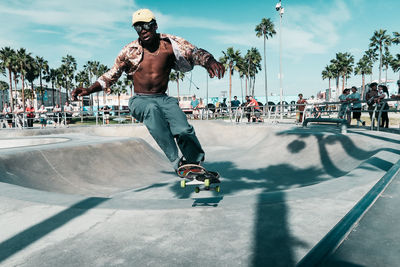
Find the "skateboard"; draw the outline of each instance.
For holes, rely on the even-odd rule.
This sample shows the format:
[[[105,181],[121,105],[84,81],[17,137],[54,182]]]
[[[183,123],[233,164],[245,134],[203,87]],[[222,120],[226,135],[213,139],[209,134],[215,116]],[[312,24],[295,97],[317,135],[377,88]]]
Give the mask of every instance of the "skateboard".
[[[181,188],[185,188],[187,186],[195,186],[194,190],[197,194],[201,191],[211,191],[220,192],[220,185],[213,186],[211,185],[221,183],[219,179],[220,176],[218,172],[208,171],[203,167],[199,165],[193,164],[186,164],[181,166],[177,169],[177,173],[179,177],[184,178],[180,183]],[[204,185],[203,188],[199,186]]]

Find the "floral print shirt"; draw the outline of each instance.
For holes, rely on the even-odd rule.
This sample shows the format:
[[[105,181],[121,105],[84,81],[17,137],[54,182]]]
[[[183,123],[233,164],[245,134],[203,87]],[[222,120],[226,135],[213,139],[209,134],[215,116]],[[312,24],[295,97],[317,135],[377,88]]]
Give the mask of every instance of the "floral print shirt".
[[[123,72],[126,72],[131,78],[138,69],[143,57],[143,48],[138,39],[127,45],[122,49],[117,57],[113,66],[110,70],[99,77],[97,81],[99,82],[103,89],[109,88],[113,84],[119,79]],[[182,38],[167,34],[160,34],[160,40],[169,40],[172,46],[175,57],[175,64],[174,69],[184,72],[192,70],[195,64],[207,67],[210,59],[214,59],[210,53],[203,49],[198,48]]]

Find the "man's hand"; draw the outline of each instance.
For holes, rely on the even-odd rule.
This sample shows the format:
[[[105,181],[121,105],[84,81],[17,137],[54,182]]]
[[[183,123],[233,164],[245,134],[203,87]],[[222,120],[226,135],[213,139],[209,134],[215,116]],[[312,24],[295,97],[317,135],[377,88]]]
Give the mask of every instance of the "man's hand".
[[[92,94],[91,93],[91,91],[87,88],[79,87],[75,89],[71,92],[71,96],[73,101],[77,101],[79,99],[76,97],[80,96],[84,96]]]
[[[218,77],[219,79],[223,78],[225,72],[225,68],[224,68],[223,64],[220,63],[213,58],[209,61],[208,65],[207,70],[210,76],[210,78]]]

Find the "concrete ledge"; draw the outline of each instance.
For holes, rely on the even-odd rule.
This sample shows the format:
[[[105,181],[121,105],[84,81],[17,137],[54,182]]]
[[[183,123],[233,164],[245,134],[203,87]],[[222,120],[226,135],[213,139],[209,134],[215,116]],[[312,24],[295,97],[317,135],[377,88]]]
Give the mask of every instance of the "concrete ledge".
[[[307,124],[311,122],[317,122],[330,123],[343,124],[347,124],[347,121],[345,119],[333,118],[306,118],[303,123],[303,127],[307,127]]]
[[[335,251],[346,238],[355,226],[369,210],[385,190],[387,187],[400,172],[400,159],[375,185],[354,207],[350,212],[346,214],[340,222],[309,252],[296,266],[318,266],[330,255]]]

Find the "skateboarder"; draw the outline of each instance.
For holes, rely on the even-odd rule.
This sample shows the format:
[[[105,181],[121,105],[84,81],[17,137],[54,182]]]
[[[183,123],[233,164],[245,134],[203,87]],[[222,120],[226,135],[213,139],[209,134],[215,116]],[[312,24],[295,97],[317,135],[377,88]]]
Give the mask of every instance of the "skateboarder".
[[[139,38],[125,46],[118,55],[113,67],[88,88],[76,88],[72,93],[73,99],[103,90],[107,91],[115,83],[124,72],[133,80],[135,94],[129,101],[129,108],[133,117],[143,123],[168,158],[171,162],[175,170],[183,163],[200,164],[205,159],[205,154],[196,136],[193,128],[187,121],[186,116],[180,108],[177,99],[166,95],[171,68],[186,72],[192,70],[195,65],[200,65],[206,68],[211,78],[216,77],[223,78],[225,70],[222,64],[216,61],[210,53],[193,45],[187,41],[179,37],[167,34],[157,34],[158,26],[154,15],[149,9],[141,9],[133,13],[132,20],[132,25],[138,34]],[[177,143],[185,161],[178,157]]]

